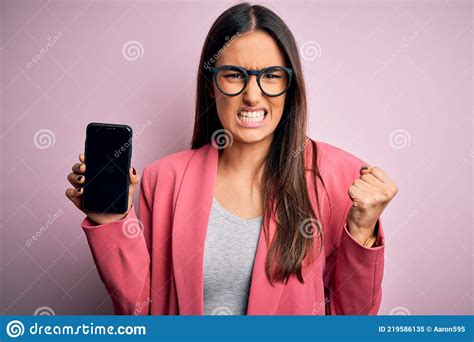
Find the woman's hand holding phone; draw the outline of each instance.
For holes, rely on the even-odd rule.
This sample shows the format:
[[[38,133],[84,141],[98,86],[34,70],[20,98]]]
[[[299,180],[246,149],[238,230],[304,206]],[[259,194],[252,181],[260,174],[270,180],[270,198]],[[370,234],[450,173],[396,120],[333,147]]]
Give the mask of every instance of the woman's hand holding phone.
[[[128,209],[126,213],[122,214],[91,212],[84,211],[82,200],[83,192],[83,187],[85,180],[86,163],[84,154],[80,152],[79,159],[80,163],[77,163],[72,166],[72,172],[66,177],[74,188],[68,188],[65,193],[68,198],[82,211],[88,216],[88,218],[98,225],[118,221],[126,217],[131,208],[133,195],[136,187],[138,186],[140,177],[132,166],[129,170],[130,182],[129,189]]]

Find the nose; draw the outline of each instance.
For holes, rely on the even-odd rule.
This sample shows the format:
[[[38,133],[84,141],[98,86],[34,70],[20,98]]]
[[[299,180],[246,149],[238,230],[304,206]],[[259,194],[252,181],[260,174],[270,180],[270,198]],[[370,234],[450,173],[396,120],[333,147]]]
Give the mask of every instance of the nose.
[[[255,75],[251,75],[250,74],[248,83],[246,88],[244,91],[244,100],[248,102],[249,103],[258,103],[262,95],[261,89],[258,85],[257,80],[257,76]]]

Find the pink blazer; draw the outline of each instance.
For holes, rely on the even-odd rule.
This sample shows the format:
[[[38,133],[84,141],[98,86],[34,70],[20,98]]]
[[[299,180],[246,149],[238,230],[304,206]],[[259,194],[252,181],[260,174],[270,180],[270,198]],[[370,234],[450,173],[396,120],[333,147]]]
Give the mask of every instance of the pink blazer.
[[[112,300],[115,314],[142,315],[203,315],[203,262],[204,244],[213,195],[218,161],[218,151],[211,143],[195,150],[190,149],[168,155],[152,163],[144,169],[141,181],[138,208],[138,214],[133,205],[127,217],[120,221],[96,226],[86,217],[81,224],[86,234],[98,271]],[[254,263],[248,302],[248,315],[340,315],[377,314],[381,300],[381,286],[384,264],[384,239],[382,225],[379,219],[378,247],[367,248],[358,243],[348,232],[345,221],[352,203],[347,190],[358,176],[360,167],[366,163],[345,151],[326,143],[317,141],[318,157],[317,161],[327,192],[318,181],[320,205],[324,235],[324,253],[309,267],[303,268],[304,285],[292,276],[287,284],[278,283],[272,287],[266,278],[264,266],[268,247],[262,229],[259,239]],[[316,202],[312,178],[307,177],[313,207]],[[310,168],[311,144],[305,146],[305,162]],[[276,225],[273,216],[269,221],[271,237],[275,233]],[[132,230],[140,225],[142,231]]]

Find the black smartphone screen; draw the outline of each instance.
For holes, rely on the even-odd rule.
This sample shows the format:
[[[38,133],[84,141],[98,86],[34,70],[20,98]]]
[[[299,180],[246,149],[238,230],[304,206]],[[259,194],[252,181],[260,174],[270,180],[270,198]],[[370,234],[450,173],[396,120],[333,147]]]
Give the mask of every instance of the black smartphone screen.
[[[96,123],[92,123],[87,126],[85,150],[85,162],[86,166],[83,199],[83,206],[86,211],[108,213],[125,213],[128,208],[129,176],[128,170],[130,166],[132,143],[132,130],[129,126],[123,125]]]

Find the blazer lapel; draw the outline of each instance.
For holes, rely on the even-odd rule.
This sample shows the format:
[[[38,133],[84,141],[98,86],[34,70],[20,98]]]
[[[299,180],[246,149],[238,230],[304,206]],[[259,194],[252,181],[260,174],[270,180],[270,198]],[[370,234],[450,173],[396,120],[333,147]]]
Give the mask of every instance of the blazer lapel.
[[[219,151],[213,144],[207,144],[196,151],[192,156],[185,170],[175,206],[173,218],[172,243],[172,260],[180,315],[202,315],[204,311],[203,304],[203,262],[205,241],[213,196],[218,163]],[[265,273],[265,260],[268,249],[262,228],[260,234],[253,269],[248,304],[248,315],[269,314],[274,314],[278,306],[284,286],[281,282],[272,287],[268,282]],[[276,223],[272,215],[269,222],[270,242],[276,230]]]
[[[180,315],[203,315],[203,267],[204,245],[212,200],[217,169],[218,150],[210,144],[202,147],[193,154],[185,170],[176,202],[173,219],[172,238],[172,260]]]

